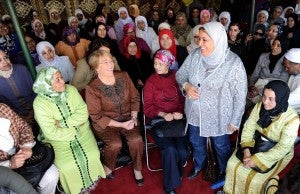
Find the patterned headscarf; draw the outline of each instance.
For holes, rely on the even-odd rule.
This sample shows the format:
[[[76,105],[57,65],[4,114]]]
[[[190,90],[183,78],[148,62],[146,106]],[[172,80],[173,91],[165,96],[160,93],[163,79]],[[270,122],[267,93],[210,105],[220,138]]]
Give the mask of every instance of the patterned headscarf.
[[[209,22],[205,24],[204,23],[203,27],[208,35],[213,40],[214,44],[214,49],[210,55],[208,56],[202,56],[202,59],[204,63],[204,66],[210,68],[215,68],[219,65],[223,63],[229,51],[228,45],[227,34],[223,25],[219,22]]]
[[[39,95],[57,104],[65,103],[66,101],[67,93],[66,91],[62,92],[58,92],[54,91],[52,87],[52,83],[53,75],[60,70],[54,67],[48,67],[46,68],[42,68],[39,72],[35,81],[33,85],[33,91]]]
[[[273,118],[284,112],[288,109],[288,102],[290,91],[289,87],[288,86],[284,81],[278,80],[273,80],[268,83],[264,88],[264,90],[267,89],[271,89],[275,94],[276,105],[273,109],[269,110],[266,110],[262,104],[259,114],[259,119],[256,123],[263,128],[264,128],[268,127],[271,123]]]
[[[169,48],[165,50],[169,50],[176,59],[177,53],[177,52],[175,40],[174,36],[171,30],[167,29],[163,29],[159,31],[159,41],[160,49],[166,49],[164,48],[163,48],[160,42],[161,37],[165,34],[166,34],[171,38],[172,42],[172,44],[170,48]]]
[[[64,28],[62,38],[63,42],[64,42],[70,46],[74,46],[78,43],[80,42],[80,37],[77,31],[71,27],[69,26],[68,26]],[[67,35],[68,36],[73,33],[76,34],[76,40],[75,42],[71,42],[67,39]]]
[[[175,57],[167,50],[160,50],[158,51],[157,51],[154,57],[155,58],[160,60],[165,64],[166,64],[167,67],[171,69],[175,69],[172,67],[177,65],[176,62],[177,64]]]

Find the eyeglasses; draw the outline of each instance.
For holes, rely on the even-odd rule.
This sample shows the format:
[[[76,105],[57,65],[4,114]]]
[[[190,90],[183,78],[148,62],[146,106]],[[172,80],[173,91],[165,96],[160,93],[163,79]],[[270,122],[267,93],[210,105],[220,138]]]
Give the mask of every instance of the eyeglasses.
[[[265,33],[255,32],[254,35],[258,35],[263,36],[264,34]]]

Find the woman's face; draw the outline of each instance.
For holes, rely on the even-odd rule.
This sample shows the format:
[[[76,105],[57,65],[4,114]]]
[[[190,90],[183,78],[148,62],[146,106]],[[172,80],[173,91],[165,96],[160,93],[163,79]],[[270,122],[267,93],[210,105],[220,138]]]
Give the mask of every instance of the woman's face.
[[[71,34],[67,36],[67,40],[70,42],[76,42],[76,39],[77,37],[75,33],[71,33]]]
[[[70,25],[73,29],[77,29],[78,27],[78,20],[74,19],[73,19],[70,24]]]
[[[55,20],[61,19],[60,18],[60,14],[58,12],[54,11],[51,13],[51,18]]]
[[[127,18],[127,14],[126,11],[121,11],[120,14],[120,18],[122,19],[126,19]]]
[[[167,17],[170,18],[174,17],[174,14],[172,10],[168,10],[167,13]]]
[[[220,19],[221,24],[224,26],[226,26],[228,22],[228,19],[224,17]]]
[[[271,25],[269,29],[266,34],[267,34],[267,39],[270,40],[274,40],[278,35],[278,29],[277,25]]]
[[[0,36],[4,36],[8,34],[9,32],[8,26],[4,25],[6,24],[0,23]]]
[[[199,18],[200,14],[200,13],[198,9],[194,9],[193,8],[192,13],[193,18]]]
[[[177,26],[182,27],[184,27],[186,25],[186,21],[184,17],[182,16],[181,16],[177,18],[176,21]]]
[[[143,32],[145,29],[145,24],[143,20],[139,20],[138,22],[137,20],[137,25],[138,29],[142,30]]]
[[[53,50],[50,49],[52,48],[46,47],[45,47],[42,52],[42,55],[46,61],[51,62],[54,60],[55,54]]]
[[[202,13],[201,19],[201,23],[204,24],[209,22],[210,20],[210,15],[208,13],[204,13],[203,15]]]
[[[263,31],[260,29],[256,30],[256,32],[254,34],[254,40],[262,39],[263,37]]]
[[[65,82],[60,72],[58,70],[53,76],[51,83],[52,89],[57,92],[61,92],[65,91]]]
[[[210,37],[205,31],[201,30],[199,30],[199,44],[201,52],[202,55],[206,57],[208,56],[213,52],[214,48],[214,43],[212,39]]]
[[[137,53],[137,46],[135,42],[130,42],[127,48],[129,54],[133,56]]]
[[[98,28],[97,33],[98,37],[103,38],[105,38],[107,33],[106,28],[104,25],[99,25]]]
[[[288,17],[287,20],[287,27],[290,28],[294,27],[295,23],[294,19],[292,18],[294,17]]]
[[[155,58],[154,61],[154,67],[157,74],[167,74],[169,70],[169,68],[164,62],[157,58]]]
[[[35,42],[31,37],[27,36],[25,36],[25,41],[30,52],[31,52],[35,51],[36,47],[36,43]]]
[[[264,92],[262,97],[262,101],[263,105],[266,110],[271,110],[276,107],[276,97],[274,91],[270,89],[264,89]]]
[[[234,25],[232,26],[230,26],[228,33],[231,40],[236,40],[237,37],[240,32],[240,30],[238,26]]]
[[[271,46],[271,51],[273,55],[279,55],[282,51],[281,44],[279,40],[275,40],[275,42],[274,40]]]
[[[44,29],[43,25],[39,22],[37,22],[34,24],[34,28],[36,29],[34,29],[37,33],[41,33]]]
[[[0,70],[3,71],[9,71],[12,67],[11,61],[10,60],[7,54],[1,50],[0,51]]]
[[[100,57],[98,65],[95,70],[99,75],[108,76],[112,76],[113,74],[114,66],[114,62],[111,56],[107,55],[104,55]]]
[[[172,46],[172,40],[169,35],[165,34],[164,33],[161,37],[161,39],[159,40],[162,47],[162,48],[167,50],[168,49]]]
[[[258,16],[257,21],[259,24],[264,24],[262,23],[266,22],[266,17],[264,13],[260,13]]]

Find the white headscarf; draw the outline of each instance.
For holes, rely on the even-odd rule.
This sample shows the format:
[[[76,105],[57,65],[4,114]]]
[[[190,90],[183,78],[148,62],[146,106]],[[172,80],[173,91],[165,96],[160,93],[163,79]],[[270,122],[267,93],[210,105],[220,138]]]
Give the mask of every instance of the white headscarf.
[[[262,13],[265,15],[266,19],[266,21],[267,21],[269,17],[269,13],[265,10],[260,10],[257,14],[257,18],[258,20],[258,16]]]
[[[205,57],[206,56],[202,56],[202,59],[204,63],[204,66],[210,68],[215,68],[218,66],[222,64],[229,51],[228,46],[227,34],[223,25],[219,22],[209,22],[205,24],[204,23],[203,27],[214,43],[214,49],[210,55]]]
[[[146,39],[145,40],[149,46],[150,44],[151,46],[151,42],[152,40],[148,32],[148,24],[146,18],[143,16],[140,15],[135,18],[136,31],[136,35],[139,37],[138,35],[142,35],[140,36]],[[142,21],[141,20],[143,21],[145,26],[144,31],[139,29],[137,26],[138,21]]]
[[[231,22],[231,17],[229,12],[225,11],[223,12],[221,12],[219,16],[219,20],[220,22],[221,18],[227,18],[227,22],[226,26],[224,26],[226,31],[228,31],[228,28]]]
[[[197,48],[199,48],[199,45],[195,42],[194,37],[194,36],[198,34],[199,30],[199,29],[202,25],[199,24],[195,26],[192,31],[191,42],[187,47],[188,52],[190,53]]]
[[[123,23],[123,25],[124,25],[131,22],[133,23],[132,19],[131,18],[128,13],[128,11],[125,7],[121,7],[118,9],[118,13],[119,19],[117,20]],[[125,19],[121,19],[120,14],[123,10],[124,11],[127,13],[127,17]]]
[[[36,50],[38,54],[39,59],[41,63],[42,64],[48,66],[53,66],[58,67],[58,66],[61,62],[59,61],[61,61],[58,55],[55,54],[55,49],[52,44],[46,41],[43,41],[39,42],[36,46]],[[54,60],[50,62],[48,61],[44,58],[42,53],[43,51],[46,47],[48,47],[53,51],[54,55]]]
[[[43,27],[44,28],[44,27],[43,23],[38,19],[36,19],[30,24],[32,25],[32,29],[34,30],[36,36],[42,39],[43,40],[45,40],[46,36],[45,29],[42,29],[44,30],[42,32],[38,33],[36,31],[35,25],[36,23],[40,23]]]
[[[85,15],[84,15],[82,10],[80,9],[76,9],[75,12],[75,16],[77,16],[77,14],[82,14],[83,15],[83,19],[80,21],[78,20],[80,26],[85,25],[88,20],[88,19],[85,18]]]

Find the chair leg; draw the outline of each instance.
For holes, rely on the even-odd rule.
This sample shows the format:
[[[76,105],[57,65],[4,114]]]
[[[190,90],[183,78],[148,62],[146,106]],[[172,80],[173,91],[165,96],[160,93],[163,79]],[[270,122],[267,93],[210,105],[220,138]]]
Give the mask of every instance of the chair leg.
[[[154,172],[163,170],[162,168],[158,168],[154,169],[156,168],[151,168],[150,164],[149,149],[148,141],[147,137],[147,133],[146,129],[147,131],[146,127],[144,130],[145,142],[145,148],[146,158],[146,162],[148,170]]]

